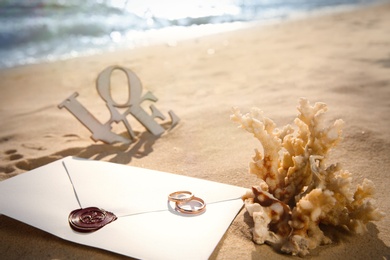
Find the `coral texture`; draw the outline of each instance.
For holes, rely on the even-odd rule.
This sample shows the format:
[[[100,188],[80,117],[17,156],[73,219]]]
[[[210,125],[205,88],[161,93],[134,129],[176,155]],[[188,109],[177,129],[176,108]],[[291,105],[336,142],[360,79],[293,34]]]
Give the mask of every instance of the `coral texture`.
[[[320,228],[320,224],[340,226],[354,233],[362,233],[366,231],[366,223],[379,220],[385,215],[377,209],[373,203],[374,185],[370,180],[364,179],[363,183],[356,188],[352,187],[352,174],[342,169],[338,163],[327,166],[326,161],[330,150],[341,140],[342,128],[345,123],[341,120],[337,120],[332,124],[327,125],[324,115],[327,110],[326,103],[316,103],[313,107],[306,99],[302,98],[299,103],[298,109],[299,113],[294,122],[294,126],[288,125],[282,129],[278,129],[272,120],[264,116],[258,108],[253,108],[250,113],[243,115],[235,107],[231,116],[232,121],[239,123],[240,127],[251,133],[261,142],[262,151],[256,150],[252,161],[249,166],[249,172],[257,175],[260,179],[259,185],[253,187],[243,197],[246,209],[254,221],[253,236],[254,242],[258,244],[270,243],[285,253],[303,256],[308,254],[310,250],[322,244],[328,244],[332,242],[323,232]]]

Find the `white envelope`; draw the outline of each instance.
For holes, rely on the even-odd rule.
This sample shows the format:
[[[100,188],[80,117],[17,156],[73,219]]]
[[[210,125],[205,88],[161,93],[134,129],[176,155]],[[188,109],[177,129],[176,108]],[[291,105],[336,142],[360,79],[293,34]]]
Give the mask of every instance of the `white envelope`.
[[[82,159],[73,157],[68,157],[0,182],[0,213],[70,241],[141,259],[208,259],[221,238],[243,205],[241,197],[246,192],[245,188],[204,180],[168,173],[112,163]],[[69,212],[80,208],[97,207],[113,213],[119,218],[93,233],[82,233],[74,231],[68,223]],[[189,190],[206,202],[206,212],[196,215],[188,215],[176,212],[167,199],[171,192]]]

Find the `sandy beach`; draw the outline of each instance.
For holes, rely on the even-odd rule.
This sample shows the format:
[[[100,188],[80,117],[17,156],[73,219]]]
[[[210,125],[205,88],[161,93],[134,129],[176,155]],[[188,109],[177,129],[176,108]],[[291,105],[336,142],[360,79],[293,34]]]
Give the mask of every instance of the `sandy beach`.
[[[376,183],[376,205],[385,213],[390,212],[390,201],[388,197],[390,156],[390,3],[377,6],[265,25],[258,25],[247,29],[167,44],[155,45],[50,63],[17,67],[0,71],[0,180],[4,180],[67,156],[73,156],[147,168],[250,188],[258,183],[257,177],[248,173],[248,165],[259,143],[252,135],[240,129],[229,119],[233,107],[237,107],[244,113],[257,106],[280,127],[292,123],[298,112],[296,108],[300,97],[306,97],[311,103],[324,102],[329,106],[327,117],[330,122],[340,118],[345,121],[343,140],[332,152],[332,158],[353,174],[354,183],[361,183],[365,177]],[[105,68],[113,65],[123,66],[135,72],[142,82],[144,92],[151,91],[159,100],[154,105],[167,116],[167,110],[173,110],[181,119],[178,125],[159,138],[147,133],[143,127],[134,123],[133,128],[139,139],[130,145],[111,145],[92,141],[90,133],[69,111],[56,107],[73,93],[79,92],[78,100],[101,122],[107,121],[110,115],[95,86],[96,77]],[[0,255],[5,259],[121,259],[126,257],[112,253],[68,242],[5,216],[0,216]],[[314,249],[306,259],[390,259],[390,217],[388,213],[381,221],[368,224],[368,233],[361,235],[352,235],[340,230],[334,243]],[[211,259],[282,259],[291,257],[274,251],[269,245],[254,245],[250,229],[252,222],[246,210],[242,209],[212,254]],[[127,86],[112,88],[112,96],[123,102],[123,90],[127,94]],[[112,83],[123,83],[125,77],[118,73]],[[123,126],[119,125],[113,130],[125,134]]]

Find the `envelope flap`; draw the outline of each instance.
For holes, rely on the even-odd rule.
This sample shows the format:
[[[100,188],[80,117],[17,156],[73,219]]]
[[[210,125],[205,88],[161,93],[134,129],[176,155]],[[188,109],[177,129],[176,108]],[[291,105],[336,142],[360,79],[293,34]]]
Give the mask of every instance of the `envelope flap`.
[[[60,233],[68,230],[69,226],[66,222],[67,217],[71,209],[78,208],[78,203],[74,195],[73,189],[68,176],[62,165],[61,161],[56,161],[41,167],[30,171],[1,182],[0,183],[0,213],[1,213],[46,231],[50,232],[55,229]]]
[[[244,194],[245,189],[240,187],[204,180],[163,172],[141,168],[117,164],[69,157],[64,160],[78,197],[82,207],[96,206],[115,213],[119,216],[124,215],[163,210],[167,210],[167,199],[169,194],[176,191],[187,190],[202,198],[207,204],[239,198]]]

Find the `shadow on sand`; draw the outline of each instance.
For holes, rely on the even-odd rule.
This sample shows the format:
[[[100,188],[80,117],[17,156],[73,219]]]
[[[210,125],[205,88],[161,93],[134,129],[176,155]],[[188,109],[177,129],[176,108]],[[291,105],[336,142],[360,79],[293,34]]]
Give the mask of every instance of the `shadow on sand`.
[[[73,156],[88,159],[103,160],[115,163],[125,164],[129,164],[133,158],[141,158],[146,156],[153,152],[153,145],[159,137],[148,132],[144,132],[138,136],[137,140],[130,144],[123,144],[119,143],[115,144],[92,144],[86,147],[79,147],[71,148],[55,153],[51,155],[38,158],[22,160],[16,163],[15,166],[21,170],[28,171],[68,156]]]

